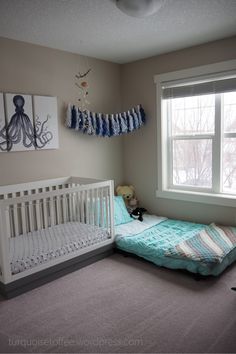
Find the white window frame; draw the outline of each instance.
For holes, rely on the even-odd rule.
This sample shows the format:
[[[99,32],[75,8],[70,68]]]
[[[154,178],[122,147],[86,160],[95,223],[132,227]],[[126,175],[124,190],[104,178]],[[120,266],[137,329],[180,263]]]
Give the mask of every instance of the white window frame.
[[[236,70],[236,60],[232,60],[223,62],[167,73],[154,76],[154,81],[156,85],[157,119],[157,170],[158,181],[157,185],[156,196],[160,198],[164,198],[202,203],[236,207],[236,196],[225,193],[219,193],[221,181],[221,177],[220,173],[221,169],[221,151],[220,147],[213,143],[213,154],[217,154],[218,158],[212,160],[218,162],[212,165],[212,174],[213,176],[211,189],[201,188],[196,189],[196,188],[178,186],[178,188],[170,184],[170,179],[168,179],[168,172],[172,169],[166,164],[173,159],[168,159],[168,143],[167,145],[168,133],[167,124],[164,122],[165,110],[162,100],[162,87],[164,83],[178,80],[178,84],[182,82],[186,83],[194,80],[194,78],[202,80],[219,77],[225,72],[230,72],[234,73]],[[221,128],[222,122],[221,118],[216,120],[215,129],[215,135],[217,139],[221,139]],[[219,102],[216,96],[216,115],[221,116],[221,108]],[[225,133],[224,137],[235,137],[235,133]]]

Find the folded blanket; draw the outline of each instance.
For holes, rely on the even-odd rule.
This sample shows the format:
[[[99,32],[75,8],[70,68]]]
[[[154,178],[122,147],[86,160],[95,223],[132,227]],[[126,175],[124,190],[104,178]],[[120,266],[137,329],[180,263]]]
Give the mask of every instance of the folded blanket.
[[[127,223],[118,225],[119,226],[115,226],[115,231],[116,237],[120,237],[135,236],[140,233],[158,224],[167,219],[167,218],[154,215],[144,214],[143,217],[143,222],[142,222],[138,220],[133,220]]]
[[[206,263],[221,263],[226,255],[236,247],[236,228],[230,227],[219,226],[212,223],[199,233],[187,240],[183,241],[171,248],[166,251],[165,255],[169,257],[181,259],[185,259],[203,262]]]

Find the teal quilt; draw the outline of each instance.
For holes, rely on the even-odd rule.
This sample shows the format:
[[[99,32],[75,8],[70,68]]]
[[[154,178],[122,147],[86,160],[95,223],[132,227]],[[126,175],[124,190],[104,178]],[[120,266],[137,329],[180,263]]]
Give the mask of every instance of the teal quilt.
[[[137,233],[131,236],[127,236],[124,234],[116,236],[116,247],[127,252],[135,254],[157,265],[173,269],[184,269],[193,273],[198,273],[205,276],[210,275],[218,276],[225,268],[236,260],[236,250],[235,246],[228,254],[226,254],[220,263],[204,262],[201,260],[182,257],[170,257],[170,250],[173,250],[176,246],[182,242],[187,241],[192,239],[200,233],[206,228],[207,225],[195,223],[176,220],[167,219],[139,233]],[[132,226],[132,221],[129,225]]]

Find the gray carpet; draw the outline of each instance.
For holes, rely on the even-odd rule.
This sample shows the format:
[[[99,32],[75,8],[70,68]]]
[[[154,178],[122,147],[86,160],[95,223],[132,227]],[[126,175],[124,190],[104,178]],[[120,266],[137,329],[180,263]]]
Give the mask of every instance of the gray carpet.
[[[236,292],[231,291],[230,287],[236,284],[236,265],[227,270],[221,277],[197,281],[187,274],[179,272],[156,267],[149,263],[132,258],[126,258],[121,255],[116,254],[112,256],[20,296],[10,300],[0,300],[0,352],[23,353],[132,353],[217,353],[236,353]]]

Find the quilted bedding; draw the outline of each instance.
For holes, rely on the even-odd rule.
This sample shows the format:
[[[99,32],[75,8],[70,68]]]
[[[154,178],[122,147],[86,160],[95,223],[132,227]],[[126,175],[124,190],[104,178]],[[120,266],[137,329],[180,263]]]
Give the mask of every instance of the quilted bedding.
[[[225,268],[236,260],[236,246],[227,249],[222,255],[221,262],[206,262],[193,257],[186,257],[170,255],[170,252],[174,252],[176,246],[185,241],[190,240],[203,231],[207,226],[203,224],[168,219],[159,221],[158,224],[148,227],[140,232],[138,232],[136,228],[135,232],[131,233],[132,226],[132,222],[126,224],[129,230],[125,230],[125,224],[123,226],[122,233],[120,228],[116,226],[116,247],[122,250],[139,256],[157,265],[173,269],[184,269],[194,273],[198,273],[205,276],[210,275],[216,276],[223,272]]]

